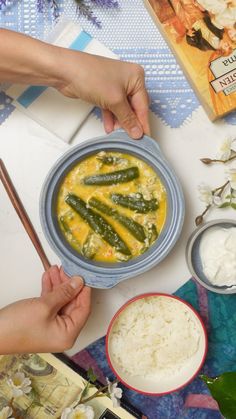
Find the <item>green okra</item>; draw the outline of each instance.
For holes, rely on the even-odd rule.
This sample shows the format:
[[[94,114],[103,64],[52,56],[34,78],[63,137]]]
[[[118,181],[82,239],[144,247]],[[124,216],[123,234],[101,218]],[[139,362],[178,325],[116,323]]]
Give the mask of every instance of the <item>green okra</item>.
[[[106,215],[110,216],[124,226],[138,241],[143,242],[145,241],[146,237],[145,231],[142,225],[138,223],[131,218],[119,213],[118,211],[110,207],[109,206],[98,199],[94,197],[93,197],[89,199],[89,204],[91,207],[96,209]]]
[[[87,207],[86,203],[79,197],[73,194],[68,194],[65,200],[67,204],[79,214],[88,224],[95,233],[99,235],[109,244],[122,254],[131,255],[130,250],[126,244],[114,229],[102,216],[95,212],[91,209]]]
[[[149,243],[150,245],[158,238],[158,234],[159,235],[157,230],[155,224],[150,224],[152,225],[148,226],[148,237]]]
[[[90,176],[88,176],[83,179],[83,183],[86,185],[100,185],[100,186],[117,184],[121,183],[125,183],[133,180],[139,177],[139,171],[138,167],[130,167],[130,168],[102,174],[97,174]]]
[[[95,234],[90,231],[87,236],[84,243],[83,242],[82,252],[83,256],[84,256],[89,259],[94,259],[95,256],[99,248],[100,243],[99,242],[98,238]]]
[[[117,193],[111,193],[111,198],[114,203],[124,207],[132,210],[138,213],[146,213],[154,211],[158,209],[158,202],[156,198],[153,198],[149,200],[144,199],[143,195],[139,193],[134,194],[130,195],[125,195]]]
[[[110,166],[113,165],[117,165],[123,162],[128,162],[128,160],[120,157],[114,156],[107,154],[101,154],[99,153],[96,157],[96,159],[100,161],[102,164]]]
[[[68,223],[68,219],[72,219],[70,218],[74,216],[70,213],[66,213],[65,215],[60,217],[59,222],[60,220],[60,224],[64,232],[66,237],[70,243],[73,248],[78,251],[81,251],[81,246],[79,242],[75,236],[74,236],[73,232],[70,228]]]
[[[155,241],[158,237],[159,234],[156,228],[155,224],[149,223],[147,227],[146,225],[147,237],[145,243],[141,250],[141,254],[142,253],[146,252]]]
[[[60,219],[60,223],[62,227],[62,228],[66,234],[67,233],[72,234],[72,232],[66,220],[65,216],[61,216]]]

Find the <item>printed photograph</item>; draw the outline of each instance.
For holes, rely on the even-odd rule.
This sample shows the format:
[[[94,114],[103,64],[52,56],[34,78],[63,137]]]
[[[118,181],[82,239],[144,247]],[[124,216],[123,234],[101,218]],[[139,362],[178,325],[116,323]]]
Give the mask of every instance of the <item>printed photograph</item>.
[[[81,389],[37,354],[28,354],[30,355],[4,356],[0,356],[0,413],[8,410],[11,411],[14,417],[30,419],[41,419],[60,418],[64,408],[65,408],[73,403],[80,393]]]

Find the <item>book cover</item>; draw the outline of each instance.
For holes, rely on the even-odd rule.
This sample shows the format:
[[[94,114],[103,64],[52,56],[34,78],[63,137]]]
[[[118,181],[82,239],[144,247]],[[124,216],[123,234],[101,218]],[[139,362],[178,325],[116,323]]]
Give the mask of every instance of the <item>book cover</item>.
[[[159,29],[178,60],[189,81],[211,120],[214,120],[236,109],[236,0],[143,0]]]
[[[16,373],[20,373],[30,380],[31,391],[18,397],[14,398],[14,417],[29,419],[37,418],[42,419],[60,418],[64,409],[73,405],[79,398],[87,383],[86,377],[87,373],[67,357],[63,354],[51,355],[53,354],[27,354],[23,355],[4,355],[0,356],[0,412],[12,403],[12,387],[10,382]],[[121,407],[114,408],[112,402],[108,396],[104,395],[98,398],[94,398],[87,404],[93,408],[96,419],[141,419],[145,417],[142,414],[125,400],[121,400]],[[89,389],[88,396],[96,392],[96,387]],[[94,383],[99,387],[99,382]]]

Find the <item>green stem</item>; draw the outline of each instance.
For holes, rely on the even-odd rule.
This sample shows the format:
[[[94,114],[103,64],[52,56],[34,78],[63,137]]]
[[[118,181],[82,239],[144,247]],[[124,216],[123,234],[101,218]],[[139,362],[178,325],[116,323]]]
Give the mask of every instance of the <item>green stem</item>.
[[[97,390],[94,394],[87,398],[83,399],[82,398],[80,402],[85,403],[86,403],[96,397],[102,397],[106,395],[107,394],[108,386],[109,385],[106,385],[102,387]],[[112,384],[118,383],[118,380],[117,379],[113,381]],[[104,394],[99,394],[102,393]]]
[[[86,403],[94,398],[98,397],[99,394],[104,392],[104,391],[108,389],[108,385],[104,386],[97,390],[94,394],[89,397],[84,399],[82,397],[80,401],[80,402],[85,403]]]
[[[74,406],[76,407],[80,404],[81,404],[82,399],[84,394],[86,394],[87,390],[89,389],[90,383],[91,382],[87,382],[86,386],[85,387],[81,393],[77,404]]]

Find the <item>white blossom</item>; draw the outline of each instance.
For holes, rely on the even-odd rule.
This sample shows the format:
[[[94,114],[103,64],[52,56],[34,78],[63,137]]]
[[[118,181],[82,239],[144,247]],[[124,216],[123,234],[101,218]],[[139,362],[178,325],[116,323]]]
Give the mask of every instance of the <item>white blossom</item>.
[[[228,185],[224,187],[223,191],[221,191],[220,197],[217,193],[217,191],[213,196],[213,202],[215,206],[219,207],[224,204],[224,203],[229,202],[230,197],[231,193],[230,189],[230,185]]]
[[[234,190],[236,190],[236,167],[232,167],[228,169],[226,173],[227,173],[227,177],[230,183],[230,187]]]
[[[12,411],[11,407],[7,406],[3,408],[0,412],[0,419],[15,419],[11,416],[13,412]]]
[[[213,196],[211,188],[208,185],[202,184],[198,186],[199,193],[199,197],[201,201],[205,203],[207,205],[211,205],[213,202]]]
[[[213,202],[216,207],[220,207],[224,204],[228,204],[226,203],[230,204],[230,200],[228,197],[226,200],[225,196],[214,196],[213,201]]]
[[[8,379],[8,384],[11,388],[12,392],[12,397],[16,398],[29,393],[32,389],[31,385],[31,381],[30,378],[26,377],[26,375],[22,372],[16,372],[13,376]]]
[[[213,202],[216,206],[220,206],[225,202],[222,196],[220,196],[214,195],[213,198]]]
[[[111,398],[113,405],[115,408],[120,406],[120,400],[122,397],[122,389],[118,387],[117,386],[117,382],[114,383],[110,382],[108,378],[106,378],[108,386],[108,391],[110,399]]]
[[[61,419],[94,419],[95,415],[94,416],[94,411],[92,407],[87,405],[81,404],[77,405],[79,406],[73,407],[68,407],[63,410],[61,417]]]
[[[223,160],[227,160],[229,159],[231,155],[231,151],[236,151],[236,142],[235,138],[233,141],[231,138],[226,138],[222,143],[219,149],[217,156],[217,158]]]

